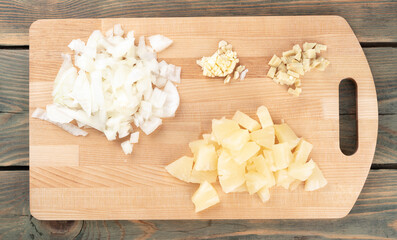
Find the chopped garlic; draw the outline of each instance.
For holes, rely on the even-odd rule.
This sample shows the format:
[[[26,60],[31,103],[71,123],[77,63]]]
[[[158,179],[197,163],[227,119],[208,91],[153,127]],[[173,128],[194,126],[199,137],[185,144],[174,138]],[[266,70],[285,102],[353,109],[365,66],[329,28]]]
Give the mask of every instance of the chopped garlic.
[[[236,52],[232,51],[232,46],[225,41],[221,41],[218,46],[220,47],[212,56],[208,57],[204,57],[200,60],[197,61],[197,64],[201,66],[203,71],[203,76],[214,77],[225,77],[233,72],[239,60]]]
[[[240,80],[244,80],[246,76],[247,72],[248,74],[248,69],[246,69],[241,73],[240,78]]]
[[[243,65],[239,65],[236,69],[237,72],[241,74],[243,71],[244,69],[245,71],[245,66]]]
[[[226,78],[224,80],[224,84],[226,84],[230,82],[231,78],[231,76],[230,75],[226,76]]]
[[[246,67],[241,65],[236,68],[237,64],[239,63],[239,59],[237,57],[237,53],[234,51],[232,51],[232,45],[227,43],[227,42],[223,40],[218,43],[218,49],[212,56],[208,57],[203,57],[195,62],[201,67],[203,71],[203,75],[209,77],[225,77],[224,84],[229,83],[232,78],[233,77],[234,81],[240,77],[241,80],[241,74]]]
[[[277,69],[274,67],[270,67],[269,72],[268,70],[267,76],[271,78],[274,78],[275,74]]]
[[[302,90],[301,88],[294,88],[296,89],[289,88],[288,91],[288,93],[294,96],[299,96]]]
[[[240,72],[236,71],[234,73],[233,79],[236,80],[238,79],[240,74],[238,73]]]
[[[295,85],[295,89],[291,88],[288,89],[288,93],[295,96],[299,96],[302,91],[301,87],[301,83],[300,76],[303,76],[304,74],[312,69],[316,69],[320,71],[324,71],[326,67],[331,63],[322,57],[317,58],[317,54],[328,49],[326,45],[314,43],[307,43],[307,42],[303,44],[303,51],[299,44],[294,45],[292,49],[282,53],[283,56],[280,58],[274,54],[269,62],[270,68],[267,74],[267,76],[273,79],[277,83],[281,85],[285,85],[290,86]]]

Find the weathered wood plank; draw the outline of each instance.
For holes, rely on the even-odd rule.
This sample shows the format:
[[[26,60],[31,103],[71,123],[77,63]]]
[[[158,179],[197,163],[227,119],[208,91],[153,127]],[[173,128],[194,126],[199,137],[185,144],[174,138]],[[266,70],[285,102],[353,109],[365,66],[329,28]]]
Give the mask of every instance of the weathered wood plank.
[[[0,171],[0,217],[21,216],[27,216],[30,214],[29,209],[29,176],[27,171]],[[1,234],[0,237],[1,240]]]
[[[28,76],[29,70],[29,54],[28,50],[6,50],[2,49],[4,50],[0,50],[0,112],[20,112],[28,109],[28,98],[29,86],[28,82],[29,78]]]
[[[375,82],[378,100],[379,114],[397,114],[397,52],[397,48],[364,48],[365,53],[371,69]]]
[[[361,42],[397,42],[397,3],[393,1],[378,0],[374,1],[342,1],[334,0],[330,1],[304,0],[294,1],[288,0],[284,1],[228,0],[221,1],[199,0],[194,0],[170,2],[163,0],[151,1],[147,0],[139,1],[122,0],[118,1],[92,1],[88,0],[78,1],[55,0],[51,1],[43,0],[30,1],[26,0],[1,0],[0,5],[0,44],[7,45],[28,45],[28,28],[34,20],[48,18],[97,18],[132,17],[164,17],[209,16],[249,16],[284,15],[339,15],[345,17],[352,27]]]
[[[0,166],[27,166],[29,163],[29,147],[28,114],[26,111],[21,113],[0,113]]]
[[[0,211],[0,239],[130,239],[211,239],[215,238],[234,239],[260,239],[264,238],[281,239],[375,239],[397,239],[397,170],[371,170],[361,195],[349,215],[343,219],[327,220],[246,220],[160,221],[62,221],[58,222],[50,221],[38,221],[30,216],[15,215]],[[11,197],[0,200],[0,206],[8,206],[12,209],[20,208],[21,205],[27,206],[28,185],[27,185],[28,171],[19,172],[0,172],[0,180],[8,179],[8,186],[16,188],[15,192],[23,192],[26,197],[15,197],[19,199],[24,199],[25,205],[18,201],[10,201]],[[0,188],[0,196],[5,195],[10,191],[5,188]]]

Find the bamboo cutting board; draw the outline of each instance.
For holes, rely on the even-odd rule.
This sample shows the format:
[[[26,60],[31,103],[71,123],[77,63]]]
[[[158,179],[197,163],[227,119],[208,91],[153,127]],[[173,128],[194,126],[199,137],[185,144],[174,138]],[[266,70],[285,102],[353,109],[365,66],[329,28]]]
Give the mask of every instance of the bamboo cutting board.
[[[108,142],[102,133],[88,128],[88,137],[74,137],[53,125],[30,117],[30,207],[32,215],[39,219],[53,220],[84,219],[234,219],[339,218],[348,214],[360,193],[371,165],[376,145],[378,119],[376,94],[372,75],[364,54],[352,30],[343,18],[335,16],[297,16],[293,17],[148,18],[108,19],[42,20],[33,23],[30,30],[30,115],[38,107],[43,108],[52,101],[51,95],[54,79],[62,62],[61,53],[69,52],[67,46],[72,39],[79,38],[86,41],[92,31],[98,29],[105,31],[120,22],[126,31],[135,30],[136,36],[162,34],[174,40],[173,46],[159,54],[159,58],[176,65],[182,66],[182,82],[178,87],[181,98],[181,104],[175,118],[165,120],[162,126],[151,136],[141,135],[140,142],[134,146],[133,155],[125,156],[120,147],[121,141]],[[329,183],[325,188],[314,192],[304,192],[302,186],[293,192],[278,188],[272,189],[270,202],[263,204],[257,196],[250,196],[246,193],[224,194],[216,183],[221,203],[196,215],[190,198],[199,185],[181,182],[165,172],[164,166],[185,154],[189,154],[188,142],[199,138],[202,134],[210,131],[212,118],[231,117],[237,109],[253,116],[260,104],[268,107],[276,123],[284,119],[299,136],[303,136],[315,146],[311,156],[318,163]],[[325,72],[312,71],[303,77],[303,93],[297,98],[288,95],[285,88],[264,77],[268,70],[267,63],[273,54],[279,55],[297,43],[302,44],[306,42],[317,42],[328,45],[328,51],[321,54],[332,62]],[[338,89],[340,81],[345,78],[353,78],[357,84],[358,150],[353,156],[345,156],[339,149],[339,136]],[[215,51],[220,40],[225,40],[231,43],[239,55],[241,63],[249,69],[246,80],[224,85],[222,79],[209,79],[203,76],[200,67],[194,62],[203,56],[209,56]]]

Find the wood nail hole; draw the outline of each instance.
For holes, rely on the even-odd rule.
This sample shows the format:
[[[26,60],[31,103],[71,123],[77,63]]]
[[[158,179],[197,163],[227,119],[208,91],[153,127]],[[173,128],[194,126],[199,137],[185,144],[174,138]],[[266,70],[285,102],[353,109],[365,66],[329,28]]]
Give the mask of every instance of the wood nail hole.
[[[339,139],[340,149],[342,153],[348,156],[353,154],[357,151],[358,145],[358,133],[357,110],[357,85],[355,81],[351,78],[347,78],[342,80],[339,85]]]

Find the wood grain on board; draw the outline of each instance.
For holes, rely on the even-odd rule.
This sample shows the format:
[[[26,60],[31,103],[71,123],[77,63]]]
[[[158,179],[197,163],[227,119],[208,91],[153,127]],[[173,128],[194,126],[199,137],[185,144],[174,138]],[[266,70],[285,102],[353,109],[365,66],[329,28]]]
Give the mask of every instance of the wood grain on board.
[[[28,141],[28,114],[26,113],[28,109],[28,50],[0,50],[0,113],[1,125],[6,126],[14,125],[12,128],[8,127],[1,128],[0,141],[0,166],[22,165],[27,167],[29,154]],[[379,112],[379,128],[377,148],[373,163],[378,164],[384,164],[397,163],[397,142],[395,129],[397,129],[397,117],[392,115],[397,114],[397,68],[394,66],[397,61],[397,49],[393,48],[363,48],[369,63],[374,79],[377,93]],[[341,93],[340,113],[344,115],[354,113],[351,91],[343,89]],[[351,143],[348,139],[352,131],[342,131],[340,137],[346,139],[345,143]],[[345,150],[349,150],[351,146],[347,144]],[[349,124],[344,129],[351,129]],[[11,65],[9,59],[13,60]]]
[[[170,221],[40,221],[26,214],[28,210],[28,172],[0,172],[0,180],[7,180],[8,187],[0,187],[0,197],[2,201],[0,209],[0,239],[204,239],[213,239],[217,238],[226,239],[260,239],[264,238],[281,239],[311,238],[318,239],[397,239],[396,217],[397,213],[396,205],[397,193],[397,170],[371,170],[359,198],[349,215],[342,219],[332,220],[208,220]],[[9,212],[4,209],[15,209]],[[11,200],[14,196],[18,200]]]
[[[135,29],[136,36],[160,33],[174,40],[172,47],[159,54],[159,58],[183,67],[183,83],[178,87],[182,102],[175,118],[166,120],[157,132],[149,136],[143,136],[131,156],[125,156],[120,149],[120,141],[108,142],[98,131],[90,131],[87,137],[76,138],[49,124],[30,118],[30,148],[57,145],[65,146],[78,145],[79,163],[77,167],[69,161],[70,155],[58,153],[60,164],[33,166],[37,159],[30,155],[30,188],[31,214],[40,219],[226,219],[299,218],[332,218],[343,217],[349,212],[360,192],[369,170],[375,150],[378,121],[376,94],[371,73],[364,54],[352,30],[344,19],[336,16],[300,17],[247,17],[225,18],[105,19],[75,20],[42,20],[33,24],[30,33],[30,112],[37,107],[43,107],[51,101],[52,84],[60,63],[60,54],[66,50],[70,39],[79,38],[85,40],[94,29],[105,30],[120,22],[126,30]],[[187,143],[198,138],[202,133],[210,130],[211,119],[226,116],[230,117],[238,109],[252,116],[259,105],[267,105],[276,123],[284,118],[298,134],[314,144],[312,156],[322,169],[329,183],[324,189],[308,193],[300,189],[292,193],[278,189],[273,191],[271,200],[264,206],[258,199],[245,194],[224,194],[220,192],[221,203],[199,214],[195,214],[190,199],[197,186],[185,184],[175,179],[165,172],[164,166],[180,156],[188,153]],[[275,53],[279,54],[293,45],[305,41],[317,41],[328,45],[328,51],[322,55],[332,62],[325,72],[313,72],[305,75],[303,94],[298,99],[288,95],[285,88],[263,80],[268,68],[264,63]],[[220,39],[228,39],[239,54],[241,62],[251,71],[246,80],[225,86],[221,81],[209,80],[202,76],[200,68],[196,66],[195,59],[212,53]],[[338,123],[339,116],[338,99],[338,88],[340,80],[349,77],[355,79],[358,87],[358,125],[359,147],[357,153],[348,157],[340,153]],[[216,24],[222,24],[223,28],[219,29]],[[50,153],[54,148],[46,148]],[[285,38],[286,31],[289,37]]]
[[[258,16],[281,15],[340,15],[347,19],[357,36],[360,42],[392,42],[397,40],[397,24],[395,20],[397,16],[397,2],[388,0],[362,1],[330,0],[332,1],[304,0],[293,1],[247,0],[203,1],[199,0],[175,1],[158,0],[154,1],[146,0],[139,1],[121,0],[102,0],[98,1],[84,0],[38,0],[34,1],[26,0],[1,0],[0,5],[0,45],[28,45],[28,29],[31,23],[38,19],[51,18],[107,18],[130,17],[188,17],[211,16]]]

